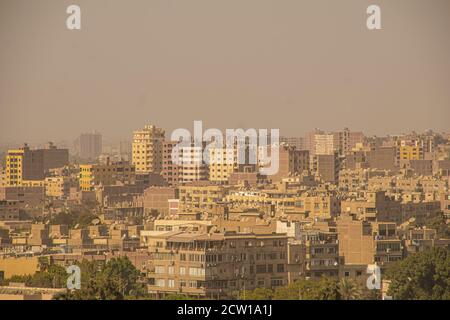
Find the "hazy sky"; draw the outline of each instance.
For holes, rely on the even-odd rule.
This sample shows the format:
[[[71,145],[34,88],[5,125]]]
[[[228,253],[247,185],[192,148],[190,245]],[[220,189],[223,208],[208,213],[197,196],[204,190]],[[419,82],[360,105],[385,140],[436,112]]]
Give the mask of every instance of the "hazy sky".
[[[0,0],[0,144],[30,141],[74,139],[79,133],[98,129],[108,140],[130,139],[132,131],[151,122],[168,130],[181,127],[192,128],[193,120],[203,120],[205,127],[232,128],[279,128],[284,135],[300,135],[316,127],[331,131],[346,126],[369,134],[400,133],[412,130],[450,130],[450,1],[446,0],[206,0],[38,0]],[[383,31],[369,31],[366,27],[366,9],[369,4],[381,5]],[[82,12],[82,30],[72,32],[66,28],[66,7],[71,4],[80,5]]]

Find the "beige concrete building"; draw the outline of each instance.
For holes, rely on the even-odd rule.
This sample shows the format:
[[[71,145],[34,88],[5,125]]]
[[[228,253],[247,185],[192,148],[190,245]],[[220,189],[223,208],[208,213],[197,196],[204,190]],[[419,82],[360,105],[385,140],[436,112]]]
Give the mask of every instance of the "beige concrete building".
[[[132,183],[135,179],[135,166],[126,162],[110,162],[108,160],[106,164],[86,164],[80,165],[80,172],[79,185],[81,191],[93,191],[96,185],[113,185],[120,181],[123,183]]]
[[[326,182],[337,183],[339,179],[340,161],[337,152],[333,154],[321,154],[311,157],[311,168],[317,177],[321,179]]]
[[[146,125],[143,130],[134,131],[133,135],[132,150],[132,164],[135,165],[137,173],[159,173],[162,171],[163,163],[163,142],[165,138],[165,132],[164,130],[153,125]]]
[[[144,215],[160,215],[165,216],[169,214],[169,200],[178,198],[178,190],[172,187],[150,187],[145,190],[142,196],[142,202],[144,210]]]
[[[184,294],[196,297],[222,298],[236,296],[241,290],[252,290],[256,288],[274,288],[287,284],[287,239],[286,235],[272,234],[268,235],[256,234],[222,233],[192,233],[176,231],[170,232],[157,232],[147,237],[148,249],[151,255],[152,264],[148,271],[149,285],[149,292],[155,295],[160,296],[171,293]]]
[[[226,189],[222,186],[212,184],[208,182],[201,182],[199,181],[188,184],[179,187],[179,211],[208,211],[212,210],[216,206],[218,202],[222,201],[226,194]]]
[[[403,259],[404,255],[404,248],[402,242],[397,234],[396,228],[396,224],[391,222],[383,222],[371,223],[367,221],[355,219],[355,215],[349,215],[343,214],[337,219],[336,223],[338,235],[340,256],[343,256],[345,265],[364,265],[376,263],[381,266],[385,266],[391,262],[397,261]]]
[[[279,168],[277,173],[273,175],[269,175],[267,178],[274,182],[278,182],[285,178],[293,176],[302,174],[304,171],[308,171],[310,168],[309,150],[297,150],[294,146],[282,145],[279,148]]]
[[[238,153],[237,148],[210,148],[209,151],[210,160],[209,167],[209,180],[213,182],[224,183],[228,182],[230,175],[234,172],[238,171],[239,166],[238,161]]]
[[[17,201],[18,206],[19,210],[32,216],[42,216],[44,212],[45,202],[45,187],[35,187],[13,186],[8,187],[0,187],[0,200],[10,200]]]
[[[0,200],[0,221],[12,221],[19,220],[19,205],[17,200]]]

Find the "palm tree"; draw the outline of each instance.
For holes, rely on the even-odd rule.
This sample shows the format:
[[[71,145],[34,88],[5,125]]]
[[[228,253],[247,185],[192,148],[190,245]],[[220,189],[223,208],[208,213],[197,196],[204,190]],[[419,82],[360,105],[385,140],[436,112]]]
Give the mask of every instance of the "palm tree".
[[[42,256],[44,257],[38,257],[38,266],[40,271],[43,272],[47,271],[50,264],[49,257]]]
[[[362,297],[362,290],[358,283],[357,283],[352,279],[343,278],[340,282],[339,285],[339,293],[342,300],[354,300],[361,299]]]

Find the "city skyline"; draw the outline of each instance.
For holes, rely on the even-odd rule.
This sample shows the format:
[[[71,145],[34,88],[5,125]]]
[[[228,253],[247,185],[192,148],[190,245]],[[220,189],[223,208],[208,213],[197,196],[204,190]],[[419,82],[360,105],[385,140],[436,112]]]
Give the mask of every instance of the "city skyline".
[[[272,317],[286,311],[290,317],[304,314],[305,300],[450,300],[450,19],[450,0],[128,0],[0,0],[0,300],[80,300],[141,301],[147,310],[162,309],[164,316],[182,318]],[[137,308],[113,304],[100,309],[98,317],[105,317],[106,310],[128,318]],[[335,317],[338,303],[327,309],[312,303],[312,312]],[[412,309],[392,304],[405,318]],[[53,309],[58,303],[42,314],[65,316]]]
[[[0,144],[22,142],[32,138],[43,141],[53,137],[70,140],[81,132],[97,129],[112,140],[122,140],[135,128],[149,122],[173,130],[195,120],[203,120],[209,127],[226,128],[252,127],[283,128],[284,135],[293,136],[299,131],[307,132],[319,126],[332,130],[348,127],[371,135],[386,132],[397,134],[414,130],[421,131],[432,128],[438,131],[447,130],[450,106],[450,61],[450,41],[445,31],[450,28],[445,12],[450,12],[450,2],[436,0],[431,7],[424,1],[379,1],[382,11],[383,30],[370,31],[365,27],[366,9],[371,1],[322,2],[310,1],[288,1],[276,6],[270,1],[225,2],[215,3],[199,0],[188,3],[157,1],[149,2],[133,1],[125,7],[118,1],[77,1],[83,12],[83,28],[77,31],[68,31],[65,26],[67,1],[46,0],[37,2],[2,0],[0,4],[0,39],[2,46],[0,57],[0,106],[2,114]]]

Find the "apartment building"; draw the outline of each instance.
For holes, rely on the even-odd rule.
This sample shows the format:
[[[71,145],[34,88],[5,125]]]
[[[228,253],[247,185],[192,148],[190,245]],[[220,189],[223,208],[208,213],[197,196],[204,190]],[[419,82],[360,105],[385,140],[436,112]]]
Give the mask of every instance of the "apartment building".
[[[294,221],[304,217],[329,219],[338,215],[341,209],[340,204],[340,200],[337,195],[330,192],[311,191],[300,194],[298,190],[289,190],[281,188],[275,189],[271,189],[256,191],[230,191],[225,199],[229,203],[243,207],[252,208],[256,208],[263,210],[272,215],[279,214],[285,215]]]
[[[401,203],[392,197],[387,196],[385,191],[361,191],[355,196],[351,196],[341,201],[341,214],[357,214],[358,217],[369,221],[391,221],[399,224],[403,222]]]
[[[314,148],[315,152],[314,155],[332,155],[338,150],[338,146],[335,145],[335,139],[333,134],[316,134],[314,137]]]
[[[364,220],[356,219],[355,215],[351,215],[343,214],[337,219],[336,224],[338,234],[339,246],[339,254],[343,257],[345,265],[366,265],[376,263],[383,267],[391,262],[401,260],[404,256],[404,248],[402,242],[397,234],[395,223],[387,222],[380,222],[374,223]]]
[[[154,215],[160,215],[164,216],[169,214],[169,200],[172,200],[178,198],[178,190],[172,187],[150,187],[145,190],[142,196],[142,202],[144,210],[144,214],[147,215],[151,214]]]
[[[137,173],[159,173],[162,171],[163,163],[163,144],[165,137],[165,132],[164,130],[153,125],[146,125],[143,130],[134,131],[133,135],[132,150],[132,163],[135,167]]]
[[[450,192],[446,192],[448,193],[442,193],[440,196],[441,209],[443,213],[449,216],[450,216]]]
[[[396,148],[388,146],[377,146],[366,152],[366,160],[370,168],[374,168],[384,170],[396,171],[398,167],[396,157]]]
[[[340,160],[337,153],[332,154],[324,154],[316,155],[311,158],[311,168],[315,175],[320,178],[324,181],[334,183],[338,182],[339,178]]]
[[[398,164],[402,164],[404,161],[415,160],[420,160],[424,159],[424,149],[422,144],[420,140],[401,140],[396,142],[396,159]]]
[[[79,184],[80,190],[85,191],[93,191],[96,186],[101,184],[104,185],[115,185],[118,181],[131,183],[135,178],[135,166],[126,162],[109,162],[109,158],[106,164],[86,164],[80,165],[80,169]]]
[[[165,140],[163,143],[163,152],[162,161],[163,161],[161,174],[163,178],[169,186],[177,186],[183,180],[181,175],[182,171],[182,166],[172,161],[172,153],[174,149],[178,142],[174,141],[169,141]]]
[[[238,157],[238,148],[213,148],[215,147],[209,149],[210,154],[209,173],[209,180],[213,182],[221,183],[223,184],[227,182],[230,176],[233,172],[237,172],[239,168]]]
[[[209,172],[208,167],[203,160],[203,155],[205,144],[201,146],[196,146],[193,142],[190,146],[179,147],[175,149],[177,142],[169,141],[165,141],[163,145],[163,168],[161,174],[168,185],[175,186],[196,181],[204,181],[208,180]]]
[[[181,172],[180,176],[183,183],[189,183],[197,181],[204,181],[208,180],[209,171],[207,165],[203,161],[203,157],[204,147],[200,147],[192,145],[192,146],[181,148],[181,157],[182,161],[181,168]]]
[[[431,160],[426,160],[423,159],[419,160],[410,160],[405,163],[404,164],[404,168],[413,170],[417,175],[430,176],[433,174],[433,161]]]
[[[70,187],[74,186],[74,184],[70,177],[62,176],[53,176],[49,177],[46,177],[44,181],[45,187],[45,193],[47,197],[60,198],[68,197],[70,191]]]
[[[355,132],[351,131],[347,128],[344,128],[344,130],[336,132],[333,132],[333,145],[336,151],[338,152],[339,156],[344,156],[354,148],[355,148],[357,144],[362,144],[364,141],[364,136],[362,132]]]
[[[196,181],[179,187],[179,211],[211,211],[216,205],[222,201],[226,194],[226,190],[225,187],[218,185],[214,185],[209,182]]]
[[[212,233],[193,233],[177,231],[158,233],[147,236],[146,242],[151,256],[151,266],[148,273],[149,282],[148,291],[158,297],[171,293],[185,294],[196,297],[225,298],[236,296],[241,290],[252,290],[256,288],[274,288],[287,284],[287,236],[280,234],[268,234]]]
[[[323,276],[332,277],[338,277],[340,264],[338,241],[338,235],[334,232],[327,232],[316,230],[303,230],[300,235],[300,241],[305,247],[306,257],[306,265],[305,276],[314,279],[319,279]]]
[[[412,254],[426,250],[435,247],[440,247],[450,249],[450,239],[441,239],[437,236],[437,232],[435,229],[431,229],[424,227],[420,228],[412,228],[406,231],[406,237],[405,246],[407,254]]]
[[[42,216],[44,212],[45,202],[45,187],[36,187],[14,186],[10,186],[8,187],[0,187],[0,200],[7,200],[17,201],[18,209],[31,216]]]
[[[289,137],[283,136],[281,137],[280,138],[280,143],[295,147],[298,150],[307,150],[305,140],[303,137]]]
[[[339,180],[338,185],[340,190],[351,191],[357,191],[366,189],[368,184],[369,180],[375,178],[385,178],[388,172],[384,170],[372,169],[344,169],[339,171]],[[388,184],[389,187],[392,184]],[[390,179],[393,180],[393,178]]]
[[[20,186],[24,180],[43,180],[50,169],[63,167],[68,165],[68,149],[59,149],[49,141],[43,149],[31,150],[27,144],[16,150],[9,150],[6,159],[6,185],[11,186]]]
[[[77,155],[83,159],[90,160],[95,160],[101,155],[102,151],[102,135],[98,132],[95,131],[91,133],[83,133],[75,140],[74,144],[74,148]]]
[[[278,182],[285,178],[296,175],[300,175],[304,171],[308,171],[310,167],[309,158],[309,150],[297,150],[294,146],[284,145],[279,146],[279,165],[278,172],[273,175],[269,175],[267,178],[271,180],[274,183]]]
[[[15,221],[19,220],[19,208],[18,201],[16,200],[0,200],[0,221]]]

